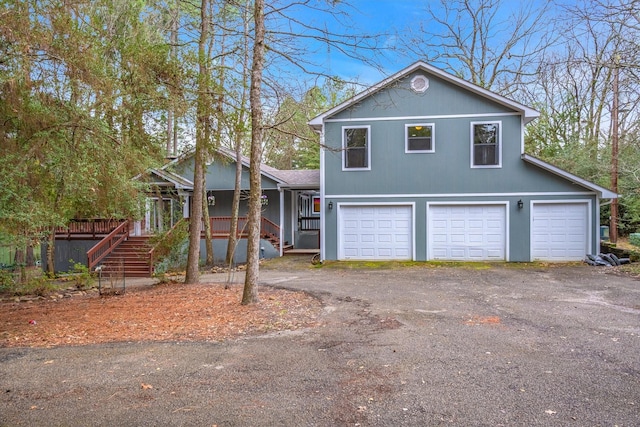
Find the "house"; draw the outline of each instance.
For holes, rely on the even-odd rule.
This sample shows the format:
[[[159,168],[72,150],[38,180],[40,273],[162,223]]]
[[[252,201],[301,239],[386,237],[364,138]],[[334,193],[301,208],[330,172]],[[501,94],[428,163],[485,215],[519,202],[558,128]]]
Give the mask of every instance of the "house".
[[[540,115],[537,111],[467,82],[423,62],[417,62],[311,120],[308,124],[320,134],[322,147],[320,176],[321,230],[321,257],[325,260],[377,260],[566,261],[583,260],[586,254],[599,252],[600,206],[617,194],[524,153],[524,130],[526,125]]]
[[[524,153],[524,127],[539,115],[537,111],[472,84],[420,61],[309,121],[309,125],[321,135],[321,167],[319,171],[282,171],[262,164],[263,207],[261,257],[282,256],[286,250],[319,251],[323,260],[368,260],[577,261],[599,250],[600,206],[617,197],[615,193]],[[132,224],[76,223],[56,240],[56,268],[72,258],[79,262],[89,257],[89,267],[108,262],[124,244],[143,246],[133,241],[168,229],[190,214],[193,189],[194,153],[187,154],[136,178],[148,186],[145,218]],[[226,251],[236,170],[235,154],[220,148],[206,167],[208,209],[213,232],[216,261],[223,261]],[[237,263],[246,260],[245,222],[247,209],[246,196],[240,206],[240,242],[234,258]],[[153,269],[153,250],[143,247],[144,253],[134,257],[146,259],[139,274],[149,274]],[[242,156],[242,192],[249,194],[249,160]]]
[[[261,164],[262,210],[262,233],[266,240],[261,245],[264,257],[281,256],[285,249],[305,249],[319,251],[319,170],[280,170]],[[152,191],[148,195],[145,219],[137,223],[135,229],[142,234],[152,234],[174,225],[177,220],[190,217],[191,201],[193,191],[194,159],[193,153],[188,153],[157,169],[151,169],[147,175],[137,178],[144,181]],[[225,148],[219,148],[206,166],[206,184],[208,207],[214,240],[214,253],[218,262],[225,259],[235,183],[236,155]],[[249,192],[249,158],[242,156],[241,161],[242,168],[239,236],[246,236],[243,230],[248,209],[247,199]],[[236,254],[238,263],[246,260],[246,241],[240,243]],[[201,252],[204,257],[204,245]]]
[[[75,263],[87,263],[91,270],[102,264],[106,267],[103,271],[108,271],[115,264],[129,276],[149,276],[153,271],[153,245],[148,238],[161,232],[168,231],[180,221],[190,217],[193,197],[194,156],[192,152],[172,160],[163,166],[136,177],[147,189],[144,218],[138,221],[114,220],[85,220],[72,222],[69,227],[56,231],[55,271],[70,271]],[[262,182],[261,257],[266,258],[281,256],[285,251],[318,253],[320,241],[320,215],[319,170],[280,170],[261,164]],[[206,165],[207,202],[212,232],[215,262],[223,262],[226,256],[235,183],[236,160],[233,152],[220,148]],[[241,263],[246,261],[246,216],[248,208],[247,199],[249,191],[249,158],[241,157],[241,199],[239,209],[238,242],[234,257],[234,262]],[[205,257],[204,239],[201,245],[201,259]],[[46,260],[46,245],[42,245],[43,259]]]

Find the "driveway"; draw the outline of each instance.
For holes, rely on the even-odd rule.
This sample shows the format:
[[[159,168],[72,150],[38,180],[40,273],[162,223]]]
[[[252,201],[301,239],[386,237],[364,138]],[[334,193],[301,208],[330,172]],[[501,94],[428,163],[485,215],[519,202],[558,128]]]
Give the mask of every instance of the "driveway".
[[[0,425],[95,426],[131,425],[246,426],[426,426],[536,426],[559,425],[582,426],[637,426],[640,412],[640,281],[616,274],[613,269],[578,266],[544,267],[515,265],[352,270],[328,267],[318,269],[283,267],[261,271],[261,281],[266,285],[304,290],[318,296],[325,306],[320,328],[220,343],[132,343],[48,349],[0,349]]]

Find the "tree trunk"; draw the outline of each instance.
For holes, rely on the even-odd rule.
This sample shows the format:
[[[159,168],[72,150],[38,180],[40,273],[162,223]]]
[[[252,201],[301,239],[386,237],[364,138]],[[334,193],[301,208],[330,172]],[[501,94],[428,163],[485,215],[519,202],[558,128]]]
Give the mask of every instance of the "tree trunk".
[[[242,88],[239,112],[235,124],[235,158],[236,162],[234,192],[231,215],[229,235],[226,257],[226,264],[231,267],[234,258],[238,237],[238,223],[239,209],[241,190],[242,166],[241,158],[242,156],[242,144],[244,140],[245,130],[245,107],[246,101],[248,73],[245,71],[242,76]],[[249,58],[249,50],[248,46],[249,38],[249,18],[244,14],[244,47],[243,70],[248,70]],[[249,4],[248,0],[245,9],[245,14],[248,9]]]
[[[204,174],[203,181],[203,204],[202,206],[203,210],[203,214],[205,237],[205,241],[206,257],[205,266],[209,267],[213,267],[214,263],[214,252],[212,240],[212,233],[210,217],[209,213],[209,209],[208,200],[206,196],[206,174]]]
[[[196,144],[194,160],[194,183],[192,207],[190,222],[190,232],[185,283],[190,284],[199,283],[199,266],[203,200],[204,163],[206,139],[206,128],[208,120],[207,96],[208,70],[205,49],[208,36],[208,0],[201,0],[201,21],[200,36],[198,48],[198,61],[199,65],[197,109],[196,118]]]
[[[251,139],[250,174],[250,188],[248,220],[247,266],[242,300],[242,304],[251,304],[259,301],[257,287],[259,271],[260,232],[261,218],[261,172],[260,168],[262,157],[262,136],[263,132],[262,123],[261,89],[264,60],[264,39],[265,35],[264,16],[264,0],[254,0],[254,20],[255,36],[253,50],[253,61],[251,71],[251,82],[250,95],[252,134]]]
[[[242,164],[241,159],[241,143],[239,136],[236,145],[236,159],[235,182],[230,223],[229,236],[225,263],[229,266],[232,265],[237,243],[239,208],[241,189]]]
[[[47,252],[46,250],[47,262],[47,273],[49,277],[53,278],[55,275],[55,231],[56,227],[51,225],[50,232],[48,237]]]

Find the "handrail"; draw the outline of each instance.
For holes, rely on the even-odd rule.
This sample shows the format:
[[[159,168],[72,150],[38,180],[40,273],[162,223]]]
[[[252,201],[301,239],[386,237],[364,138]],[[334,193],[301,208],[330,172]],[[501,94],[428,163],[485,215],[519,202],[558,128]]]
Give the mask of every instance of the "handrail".
[[[211,225],[212,235],[222,236],[228,236],[230,227],[231,217],[229,216],[217,216],[215,217],[210,217]],[[274,237],[279,238],[280,231],[280,227],[269,219],[262,217],[261,220],[261,229],[260,233],[263,237],[264,234]],[[237,236],[235,237],[242,237],[242,232],[245,228],[248,218],[246,217],[238,217]]]
[[[87,263],[89,271],[90,271],[105,257],[109,254],[123,241],[124,241],[129,234],[129,221],[127,219],[87,252]]]
[[[261,235],[267,235],[279,239],[280,235],[280,227],[276,224],[267,218],[261,216]]]
[[[90,236],[95,239],[97,235],[103,235],[108,234],[120,225],[122,224],[123,220],[109,219],[74,219],[66,227],[57,227],[55,233],[57,236],[69,239],[74,235],[81,235]]]
[[[298,226],[300,231],[318,231],[320,228],[320,216],[314,216],[312,217],[298,217]]]

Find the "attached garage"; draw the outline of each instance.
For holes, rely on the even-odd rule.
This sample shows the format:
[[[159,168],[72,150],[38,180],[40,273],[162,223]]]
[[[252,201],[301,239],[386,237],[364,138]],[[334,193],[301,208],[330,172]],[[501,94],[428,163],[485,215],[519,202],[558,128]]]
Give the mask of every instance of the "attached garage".
[[[533,202],[531,216],[531,260],[554,261],[581,261],[589,251],[588,243],[590,239],[589,203],[585,201],[578,202],[563,202],[559,203],[549,202]]]
[[[435,204],[429,204],[427,216],[428,250],[428,259],[441,260],[486,261],[505,260],[507,251],[507,227],[506,204],[457,204],[453,205]]]
[[[413,205],[339,205],[338,210],[339,223],[338,234],[339,245],[338,258],[342,260],[413,260]]]

